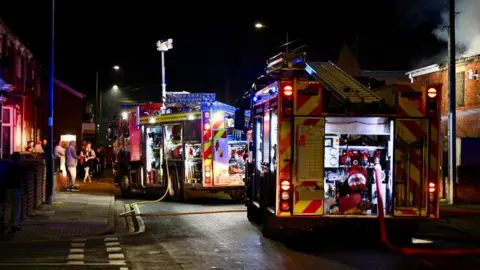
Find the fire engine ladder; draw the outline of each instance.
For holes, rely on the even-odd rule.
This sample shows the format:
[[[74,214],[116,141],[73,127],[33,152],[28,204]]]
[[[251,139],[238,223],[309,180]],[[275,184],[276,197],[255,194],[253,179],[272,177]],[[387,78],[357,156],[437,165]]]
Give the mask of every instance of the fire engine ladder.
[[[355,79],[343,71],[330,61],[328,62],[310,62],[306,64],[305,70],[316,79],[320,81],[332,91],[345,100],[348,100],[353,103],[366,103],[379,102],[383,99]]]

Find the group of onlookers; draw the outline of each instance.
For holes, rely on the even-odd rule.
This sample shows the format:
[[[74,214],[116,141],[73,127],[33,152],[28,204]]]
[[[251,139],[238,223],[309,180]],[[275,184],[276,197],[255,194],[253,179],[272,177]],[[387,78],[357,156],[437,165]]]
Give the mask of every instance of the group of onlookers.
[[[99,146],[95,152],[90,142],[83,142],[78,152],[75,140],[68,143],[59,141],[55,141],[53,154],[56,173],[61,173],[65,169],[69,180],[66,187],[67,191],[76,191],[80,190],[75,186],[78,171],[84,174],[83,179],[84,183],[92,181],[92,175],[96,174],[103,177],[105,162],[105,153],[103,147]],[[25,170],[20,162],[21,156],[20,152],[16,152],[11,155],[11,163],[7,164],[3,181],[0,181],[0,217],[4,216],[0,223],[0,228],[1,236],[21,230],[20,222],[21,218],[21,204],[23,195],[26,190],[27,186],[25,174]],[[47,153],[47,140],[38,141],[36,145],[34,141],[29,141],[28,145],[25,149],[26,152],[43,153]]]
[[[92,143],[84,141],[81,146],[81,149],[77,152],[75,141],[71,141],[66,148],[63,148],[61,144],[58,143],[54,150],[54,155],[58,163],[57,167],[61,169],[65,168],[68,176],[67,190],[72,191],[79,191],[75,184],[78,173],[77,169],[80,169],[80,172],[83,173],[83,181],[84,183],[92,181],[92,175],[95,174],[103,176],[105,164],[105,153],[102,146],[98,147],[96,152],[92,148]]]

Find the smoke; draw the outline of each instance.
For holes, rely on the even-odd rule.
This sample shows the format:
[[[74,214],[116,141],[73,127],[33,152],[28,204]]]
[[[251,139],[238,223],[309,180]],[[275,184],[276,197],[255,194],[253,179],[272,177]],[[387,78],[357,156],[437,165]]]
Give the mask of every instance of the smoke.
[[[479,14],[480,10],[480,0],[456,0],[455,7],[456,11],[455,26],[455,33],[457,53],[461,56],[464,57],[480,54],[480,18]],[[432,33],[440,40],[446,42],[448,41],[448,9],[445,9],[442,13],[442,23]]]

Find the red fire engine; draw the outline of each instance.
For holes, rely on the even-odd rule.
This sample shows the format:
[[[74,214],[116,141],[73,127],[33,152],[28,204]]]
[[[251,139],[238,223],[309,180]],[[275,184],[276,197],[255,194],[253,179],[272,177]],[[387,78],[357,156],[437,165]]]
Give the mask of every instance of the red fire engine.
[[[125,192],[134,189],[146,192],[164,192],[168,189],[171,196],[178,199],[207,197],[233,199],[242,198],[244,194],[246,141],[242,139],[242,131],[235,129],[235,107],[216,101],[215,94],[203,93],[193,94],[186,92],[175,93],[171,92],[167,95],[166,106],[164,110],[161,104],[148,104],[140,105],[122,112],[122,124],[118,129],[122,131],[116,142],[116,151],[126,151],[132,169],[128,185],[121,185]]]
[[[334,224],[366,224],[375,225],[378,221],[379,211],[383,212],[389,229],[402,225],[402,230],[395,231],[394,239],[401,240],[408,239],[419,221],[438,218],[439,209],[436,188],[439,178],[440,154],[439,125],[440,121],[439,108],[441,94],[439,85],[396,85],[380,93],[393,94],[395,98],[384,98],[364,86],[330,62],[306,62],[306,53],[281,54],[269,60],[266,74],[251,87],[251,128],[247,137],[249,141],[248,178],[246,188],[246,203],[249,220],[259,223],[265,236],[274,238],[284,229],[299,229]]]

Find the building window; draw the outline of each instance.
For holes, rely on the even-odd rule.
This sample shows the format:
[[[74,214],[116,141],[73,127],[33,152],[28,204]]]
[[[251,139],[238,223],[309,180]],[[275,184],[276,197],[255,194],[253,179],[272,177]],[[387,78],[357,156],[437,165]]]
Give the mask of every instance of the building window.
[[[2,126],[3,134],[3,153],[4,157],[5,157],[13,153],[14,143],[13,144],[14,132],[14,111],[12,107],[3,107],[3,122]]]
[[[457,72],[456,75],[456,103],[457,107],[463,107],[465,104],[465,72],[461,71],[463,72]]]

